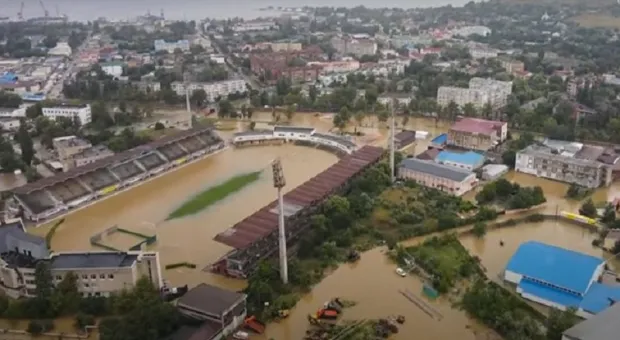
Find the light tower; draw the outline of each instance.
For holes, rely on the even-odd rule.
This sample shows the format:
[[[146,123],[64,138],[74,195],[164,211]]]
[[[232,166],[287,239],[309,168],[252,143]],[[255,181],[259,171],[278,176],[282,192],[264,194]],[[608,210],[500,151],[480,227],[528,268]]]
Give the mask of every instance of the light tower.
[[[185,72],[183,76],[184,85],[185,89],[186,109],[188,115],[189,120],[188,123],[190,128],[192,128],[192,117],[190,99],[189,73]]]
[[[390,152],[390,177],[391,183],[395,183],[395,121],[396,117],[395,116],[395,112],[396,100],[394,99],[390,106],[391,111],[390,134],[389,146]]]
[[[284,221],[284,204],[282,192],[282,189],[286,184],[280,159],[275,159],[272,164],[273,178],[273,186],[277,189],[278,205],[279,249],[280,271],[281,279],[284,284],[288,284],[288,275],[286,235]]]

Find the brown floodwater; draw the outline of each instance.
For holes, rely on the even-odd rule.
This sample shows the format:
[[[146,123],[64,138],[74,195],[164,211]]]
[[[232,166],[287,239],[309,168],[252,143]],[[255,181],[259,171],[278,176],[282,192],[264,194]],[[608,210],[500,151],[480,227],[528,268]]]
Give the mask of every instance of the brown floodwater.
[[[115,225],[147,234],[156,234],[159,240],[149,248],[159,251],[163,266],[170,263],[187,261],[197,264],[197,269],[177,269],[164,271],[164,278],[174,285],[187,284],[191,286],[205,282],[235,290],[243,287],[245,283],[204,272],[200,269],[213,262],[231,249],[211,240],[214,236],[275,199],[276,193],[271,184],[270,171],[266,170],[259,180],[196,215],[169,221],[165,220],[168,214],[190,197],[237,174],[265,169],[274,158],[281,157],[287,182],[286,190],[292,189],[337,161],[334,155],[318,149],[288,145],[226,150],[66,216],[65,221],[56,232],[52,241],[53,251],[69,251],[93,249],[89,242],[91,236]],[[394,339],[411,339],[413,333],[418,340],[476,339],[474,332],[487,333],[486,329],[468,318],[463,312],[451,308],[450,302],[441,299],[430,303],[444,315],[442,322],[433,320],[399,293],[399,289],[407,289],[421,296],[422,282],[414,277],[401,278],[394,273],[395,265],[390,262],[380,248],[364,253],[359,263],[342,265],[328,276],[297,304],[288,319],[269,325],[265,335],[257,339],[298,340],[302,338],[308,325],[306,317],[328,300],[336,296],[356,301],[357,305],[345,311],[344,319],[377,318],[401,314],[408,319]],[[548,222],[492,231],[482,240],[463,236],[463,244],[480,258],[490,273],[499,273],[520,242],[534,239],[585,252],[597,254],[591,246],[592,235],[578,227]],[[510,173],[506,177],[523,185],[541,185],[549,202],[543,212],[552,213],[558,210],[577,210],[579,203],[564,199],[567,185],[521,174]],[[360,126],[351,123],[347,131],[362,131],[364,136],[354,137],[357,143],[385,146],[389,134],[386,125],[369,116]],[[446,131],[450,124],[427,119],[411,118],[405,128],[430,132],[429,139],[417,142],[413,149],[416,154],[424,151],[433,137]],[[312,126],[321,131],[332,130],[332,115],[296,114],[291,124],[303,126]],[[127,235],[112,235],[103,242],[122,249],[127,248],[136,239]],[[615,184],[611,188],[598,190],[594,195],[595,200],[612,199],[620,190],[620,185]],[[222,137],[229,137],[234,131],[246,128],[247,123],[224,123]],[[271,120],[271,113],[255,113],[253,119],[263,123]],[[34,234],[44,235],[52,223],[31,230]],[[509,240],[505,247],[498,247],[499,239]],[[402,119],[398,118],[398,129],[402,128]],[[470,193],[466,198],[473,198],[476,193]],[[421,238],[407,243],[420,242]]]

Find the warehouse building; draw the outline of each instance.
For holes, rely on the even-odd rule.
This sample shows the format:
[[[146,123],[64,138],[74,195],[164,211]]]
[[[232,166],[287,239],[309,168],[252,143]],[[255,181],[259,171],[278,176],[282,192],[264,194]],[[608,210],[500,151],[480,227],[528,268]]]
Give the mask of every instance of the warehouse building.
[[[398,174],[399,178],[409,180],[413,180],[422,185],[449,193],[456,196],[460,196],[474,188],[477,182],[475,174],[469,171],[442,164],[438,164],[432,161],[410,158],[402,161],[399,167]]]
[[[598,282],[605,269],[605,261],[600,258],[534,241],[522,243],[517,251],[509,261],[504,273],[504,280],[517,285],[517,292],[524,298],[551,307],[561,310],[576,308],[578,315],[584,318],[588,318],[608,308],[611,303],[620,300],[620,286],[612,286]]]
[[[444,150],[439,153],[435,159],[436,162],[442,164],[451,166],[467,170],[472,171],[480,167],[484,164],[485,158],[484,156],[478,153],[472,151],[464,152],[456,152]]]

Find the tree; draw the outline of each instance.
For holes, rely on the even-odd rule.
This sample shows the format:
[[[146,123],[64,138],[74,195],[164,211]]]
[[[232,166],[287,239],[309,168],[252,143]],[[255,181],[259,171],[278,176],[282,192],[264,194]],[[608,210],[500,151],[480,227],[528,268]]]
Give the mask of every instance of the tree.
[[[24,118],[20,120],[20,125],[19,129],[17,133],[17,140],[20,146],[21,152],[21,158],[25,165],[30,166],[34,157],[35,152],[34,149],[33,141],[28,131],[27,123]]]
[[[593,199],[589,199],[580,207],[579,212],[580,214],[591,218],[596,218],[597,216],[597,210],[592,200]]]
[[[475,106],[471,103],[466,103],[463,107],[463,114],[468,117],[473,117],[477,116],[477,110]]]
[[[286,117],[289,122],[293,120],[292,119],[294,115],[295,111],[295,107],[292,105],[288,105],[286,108],[285,113]]]
[[[446,118],[446,119],[451,120],[455,120],[459,113],[459,108],[457,104],[453,101],[450,101],[444,110]]]
[[[220,99],[218,106],[219,106],[218,115],[220,117],[228,117],[234,113],[234,108],[230,102],[231,101],[225,100],[227,99],[222,99],[221,101]]]
[[[154,130],[158,131],[159,130],[164,130],[165,128],[164,124],[160,122],[156,122],[154,126]]]
[[[334,114],[333,122],[334,126],[342,130],[345,128],[349,121],[351,117],[351,115],[347,107],[342,107],[339,112],[335,115]]]
[[[204,104],[207,98],[207,96],[206,92],[202,89],[197,89],[192,92],[191,98],[190,98],[192,102],[196,103],[197,106],[200,107]]]
[[[565,311],[561,311],[556,309],[553,309],[550,311],[546,326],[547,330],[547,335],[546,333],[547,340],[562,340],[563,338],[562,333],[577,324],[580,319],[576,316],[576,311],[574,308],[570,308]]]
[[[601,222],[609,225],[614,223],[616,219],[616,215],[614,206],[610,203],[607,203],[604,210],[603,215],[601,219]]]
[[[488,101],[483,107],[481,113],[483,117],[487,119],[491,119],[493,115],[493,109],[490,103]]]
[[[479,238],[483,237],[486,233],[487,231],[487,227],[485,223],[481,222],[477,222],[474,226],[472,230],[473,234],[477,237]]]

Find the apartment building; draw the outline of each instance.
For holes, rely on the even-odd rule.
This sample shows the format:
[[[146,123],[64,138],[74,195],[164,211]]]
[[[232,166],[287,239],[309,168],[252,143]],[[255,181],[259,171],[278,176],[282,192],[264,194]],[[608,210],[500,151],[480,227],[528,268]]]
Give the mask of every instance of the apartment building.
[[[63,105],[51,107],[43,107],[42,110],[43,116],[47,117],[54,120],[59,117],[63,117],[71,119],[77,118],[82,126],[89,123],[92,121],[91,108],[90,104],[78,105]]]
[[[344,73],[353,72],[359,69],[360,65],[359,61],[355,60],[350,60],[346,61],[342,61],[322,62],[311,62],[307,64],[310,66],[321,66],[321,74],[340,73]]]
[[[190,47],[190,42],[187,40],[179,40],[175,42],[168,42],[162,39],[154,41],[154,48],[156,52],[161,51],[166,51],[169,53],[174,53],[175,49],[179,49],[184,52],[189,51]]]
[[[511,74],[516,73],[521,73],[525,72],[525,64],[521,61],[509,58],[500,58],[500,63],[502,67],[506,70],[506,72]]]
[[[207,96],[207,100],[211,102],[215,101],[220,97],[225,97],[231,94],[239,92],[239,93],[243,93],[247,91],[247,89],[245,81],[240,79],[236,79],[232,80],[227,80],[223,81],[206,83],[194,82],[188,84],[190,95],[193,91],[200,90],[204,90]],[[178,96],[184,96],[186,92],[186,85],[182,82],[174,82],[171,84],[171,88]]]
[[[28,234],[25,230],[21,220],[13,220],[0,224],[0,288],[9,296],[16,298],[33,296],[36,290],[35,277],[35,268],[40,261],[48,264],[51,272],[53,283],[57,284],[70,272],[78,276],[78,291],[85,296],[108,296],[115,292],[133,287],[140,277],[146,277],[158,288],[163,287],[163,281],[158,253],[134,251],[126,252],[69,252],[51,253],[48,249],[44,238]]]
[[[267,31],[276,29],[279,26],[273,21],[268,21],[255,20],[251,21],[247,21],[238,23],[233,26],[232,29],[235,32],[250,32]]]
[[[376,54],[378,48],[377,44],[374,40],[367,38],[357,39],[350,37],[335,37],[330,40],[332,45],[336,50],[337,52],[343,55],[353,55],[357,57],[360,57],[364,55],[372,55]]]
[[[263,77],[265,82],[270,83],[275,83],[278,79],[285,78],[291,79],[294,83],[305,82],[315,82],[321,71],[322,67],[318,65],[313,65],[312,62],[320,60],[323,53],[319,46],[309,46],[300,51],[296,51],[264,53],[256,53],[250,55],[250,63],[252,72],[257,75]],[[303,59],[307,64],[303,66],[291,66],[290,62],[295,59]]]
[[[517,153],[516,157],[515,170],[536,176],[579,185],[588,188],[596,188],[610,185],[612,181],[612,166],[618,162],[618,155],[613,151],[602,147],[585,145],[580,143],[550,140],[546,140],[544,143],[531,145]]]
[[[58,157],[62,161],[71,158],[72,156],[92,147],[92,144],[86,140],[79,138],[76,136],[64,136],[60,137],[54,138],[52,142],[53,148]]]
[[[278,42],[274,43],[269,43],[269,46],[273,52],[285,52],[300,51],[304,48],[303,47],[302,43],[284,42]]]
[[[116,61],[112,62],[100,63],[101,70],[105,73],[113,77],[117,78],[122,76],[123,72],[124,63]]]
[[[463,118],[458,121],[449,129],[448,134],[447,144],[450,145],[473,150],[487,151],[492,148],[505,141],[507,137],[507,123],[499,121],[495,121],[475,118]]]
[[[413,158],[409,158],[402,161],[399,166],[398,175],[400,179],[413,180],[424,186],[437,189],[456,196],[461,196],[474,188],[477,183],[476,175],[469,171],[446,165],[436,163],[432,161]]]
[[[444,86],[438,88],[437,100],[438,104],[445,107],[452,101],[461,107],[469,103],[473,104],[476,108],[482,108],[488,103],[495,109],[499,109],[507,104],[508,97],[512,92],[512,82],[499,81],[491,79],[479,78],[471,78],[469,84],[469,88],[464,88]]]

